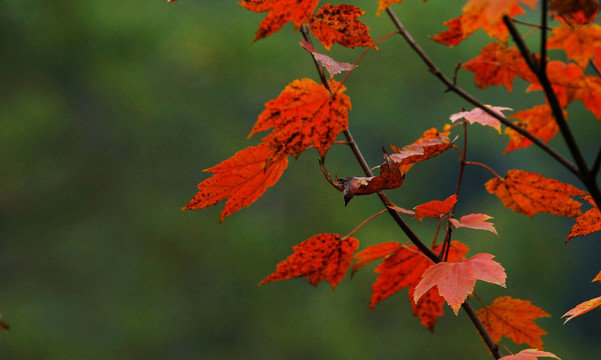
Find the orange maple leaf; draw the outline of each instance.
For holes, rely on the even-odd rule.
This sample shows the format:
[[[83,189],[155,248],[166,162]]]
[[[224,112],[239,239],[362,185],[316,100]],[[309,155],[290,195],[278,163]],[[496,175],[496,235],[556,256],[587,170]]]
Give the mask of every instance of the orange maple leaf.
[[[547,75],[554,91],[562,107],[566,107],[571,102],[575,100],[581,96],[582,91],[586,89],[586,84],[582,69],[578,65],[571,63],[565,63],[554,59],[547,64]],[[532,83],[527,89],[527,91],[538,90],[542,90],[542,87],[537,79],[528,80]]]
[[[480,125],[487,126],[491,127],[495,129],[501,134],[501,124],[499,120],[494,117],[490,115],[480,108],[475,108],[470,111],[464,111],[450,115],[450,120],[454,122],[459,119],[463,118],[471,124],[475,123],[479,123]],[[511,110],[513,109],[506,107],[492,106],[488,106],[493,112],[503,117],[505,115],[500,111]]]
[[[512,87],[515,76],[533,80],[537,77],[531,71],[523,58],[519,52],[515,47],[508,48],[503,44],[496,42],[492,42],[483,48],[479,56],[463,64],[462,68],[471,71],[475,73],[475,82],[478,87],[483,88],[494,85],[504,85],[508,92],[512,92]]]
[[[511,115],[511,118],[515,118],[519,120],[513,123],[526,130],[534,136],[541,139],[542,141],[547,142],[555,136],[559,129],[554,117],[551,109],[548,104],[536,106],[530,109]],[[526,138],[514,130],[508,127],[505,132],[510,138],[509,144],[504,151],[503,154],[522,148],[528,148],[533,142]],[[568,113],[563,109],[564,118],[567,119]]]
[[[516,354],[504,356],[498,360],[536,360],[540,357],[551,357],[559,360],[561,359],[554,354],[549,352],[541,351],[534,349],[525,349]]]
[[[419,283],[415,288],[415,292],[412,301],[417,302],[428,290],[437,285],[439,294],[442,296],[451,307],[456,315],[462,304],[473,291],[476,281],[481,280],[505,287],[506,274],[504,268],[497,262],[491,259],[495,256],[484,253],[480,253],[463,262],[443,262],[432,265],[425,270]]]
[[[486,18],[491,23],[498,23],[503,15],[508,15],[511,17],[512,10],[520,3],[524,4],[533,9],[536,7],[538,0],[469,0],[462,10],[465,12],[475,9],[482,11]]]
[[[532,305],[530,301],[515,299],[508,296],[504,296],[496,299],[489,305],[476,311],[478,316],[489,333],[494,342],[498,343],[503,335],[507,337],[519,345],[525,343],[533,347],[539,348],[543,348],[542,336],[547,333],[532,321],[542,317],[549,317],[550,315],[538,307]]]
[[[601,120],[601,79],[597,76],[584,76],[584,81],[586,85],[577,95],[581,100],[585,107],[593,113],[597,120]]]
[[[372,287],[373,291],[371,299],[370,309],[374,308],[376,304],[394,294],[403,288],[409,287],[409,298],[413,299],[415,287],[419,282],[423,273],[433,262],[422,254],[415,246],[403,246],[394,251],[392,245],[388,245],[380,252],[385,254],[383,262],[374,271],[379,275]],[[435,289],[430,289],[418,302],[410,301],[415,315],[419,317],[422,324],[432,331],[437,318],[443,314],[444,299],[437,294]],[[447,262],[458,262],[468,251],[467,246],[453,240],[452,244],[453,248],[449,253]],[[437,244],[432,250],[436,253],[441,252],[442,246]],[[356,257],[361,260],[365,255],[358,253]],[[380,249],[369,251],[376,253]],[[369,246],[364,251],[368,253]],[[395,252],[385,252],[391,249]],[[373,256],[372,261],[377,258]]]
[[[360,268],[374,261],[385,257],[390,255],[398,250],[403,247],[403,244],[396,242],[386,242],[371,246],[370,246],[354,255],[353,259],[355,260],[353,264],[352,271],[352,275]]]
[[[496,195],[503,203],[507,208],[531,217],[539,212],[543,212],[568,217],[575,217],[581,214],[581,203],[570,197],[584,195],[584,191],[580,190],[573,186],[553,179],[543,177],[542,175],[531,172],[514,169],[508,171],[503,179],[498,178],[494,178],[488,181],[485,185],[488,192]]]
[[[498,236],[498,234],[492,223],[486,221],[493,218],[485,214],[470,214],[464,216],[459,220],[452,218],[448,220],[457,228],[467,228],[479,230],[484,230],[489,231],[493,233]]]
[[[302,25],[309,15],[314,11],[320,0],[243,0],[238,3],[250,11],[257,12],[268,12],[267,16],[259,24],[260,27],[255,36],[254,41],[264,38],[278,31],[287,23],[291,21],[297,30]]]
[[[310,280],[310,284],[315,286],[323,280],[328,281],[333,290],[342,279],[351,265],[353,253],[358,249],[359,243],[357,239],[353,238],[342,239],[339,234],[318,234],[308,239],[293,247],[294,253],[277,265],[276,271],[262,280],[259,285],[269,282],[288,279],[298,277],[305,277]]]
[[[575,317],[579,316],[601,306],[601,297],[598,297],[584,302],[578,305],[563,315],[562,317],[568,317],[564,322],[564,324]],[[599,272],[592,282],[599,281],[601,282],[601,272]]]
[[[250,147],[238,152],[234,156],[211,168],[204,170],[215,174],[197,185],[199,190],[195,197],[182,209],[201,209],[214,205],[228,197],[226,204],[221,214],[220,222],[228,216],[244,207],[248,206],[258,199],[266,190],[277,182],[288,164],[288,159],[284,157],[273,158],[274,150],[263,143],[257,146]]]
[[[560,49],[564,50],[568,58],[573,60],[583,69],[585,69],[590,59],[594,58],[595,50],[601,46],[601,26],[595,24],[575,25],[571,26],[566,24],[562,24],[552,29],[552,33],[547,42],[548,49]]]
[[[369,33],[369,27],[356,19],[366,13],[359,8],[351,5],[341,5],[333,6],[330,4],[324,4],[315,14],[311,14],[306,21],[312,32],[328,51],[335,42],[349,48],[368,46],[376,48]]]
[[[396,153],[389,156],[396,162],[401,164],[401,173],[405,174],[415,163],[426,160],[438,155],[452,147],[452,143],[448,137],[448,131],[439,132],[437,129],[433,128],[424,132],[421,138],[420,138],[413,143],[400,149],[393,147],[393,149]]]
[[[463,8],[463,14],[458,17],[445,22],[442,24],[450,28],[432,37],[432,40],[450,46],[455,46],[479,29],[483,29],[490,37],[493,37],[505,42],[509,35],[507,28],[500,18],[492,21],[486,16],[486,5],[480,4],[476,4],[473,6]],[[515,3],[511,5],[508,15],[511,17],[524,13],[524,10]]]
[[[601,213],[595,203],[591,196],[585,196],[584,200],[588,201],[593,207],[581,215],[576,218],[576,223],[572,228],[566,239],[566,243],[570,239],[577,236],[585,236],[590,234],[601,230]]]
[[[338,89],[333,94],[323,86],[310,79],[298,79],[288,85],[277,98],[266,103],[266,109],[259,115],[258,120],[251,131],[249,137],[259,132],[274,128],[274,130],[262,140],[276,150],[275,155],[286,155],[291,154],[297,157],[310,146],[314,145],[323,157],[328,149],[334,142],[337,135],[348,127],[348,112],[351,108],[350,98],[343,93],[345,87],[338,82],[331,80],[330,85],[332,89]]]
[[[457,196],[453,194],[443,201],[434,200],[414,207],[415,212],[414,217],[420,221],[425,217],[429,217],[438,218],[449,213],[449,212],[457,202]]]

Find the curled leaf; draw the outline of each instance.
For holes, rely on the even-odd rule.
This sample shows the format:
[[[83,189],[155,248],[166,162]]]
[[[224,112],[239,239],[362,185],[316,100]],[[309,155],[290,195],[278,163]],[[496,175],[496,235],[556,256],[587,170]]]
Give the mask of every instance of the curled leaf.
[[[464,216],[459,220],[453,218],[448,220],[457,228],[462,228],[460,227],[489,231],[493,233],[498,236],[498,234],[493,224],[485,221],[493,218],[485,214],[470,214]]]
[[[471,124],[478,123],[484,126],[489,126],[497,130],[501,135],[501,125],[500,121],[496,118],[490,115],[481,108],[475,108],[468,112],[464,111],[450,115],[450,120],[453,122],[461,118],[463,118]],[[506,107],[488,106],[492,111],[502,117],[505,117],[501,111],[513,109]]]
[[[310,43],[303,39],[300,44],[306,50],[310,52],[321,65],[327,69],[331,76],[333,76],[341,72],[345,71],[349,71],[354,69],[358,66],[356,65],[336,61],[329,56],[318,53],[317,51]]]

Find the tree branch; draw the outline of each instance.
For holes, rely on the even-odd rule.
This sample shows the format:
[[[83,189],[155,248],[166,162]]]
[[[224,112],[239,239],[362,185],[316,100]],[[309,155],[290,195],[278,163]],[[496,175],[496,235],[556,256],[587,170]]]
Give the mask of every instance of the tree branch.
[[[441,72],[439,68],[434,64],[423,50],[417,44],[396,16],[390,6],[386,11],[394,24],[408,43],[428,67],[429,71],[439,78],[449,89],[457,94],[461,97],[475,106],[480,108],[484,111],[498,120],[503,124],[509,127],[528,139],[559,162],[571,172],[577,175],[578,171],[577,167],[564,157],[541,140],[522,128],[516,125],[505,117],[501,116],[493,111],[483,103],[455,84]]]

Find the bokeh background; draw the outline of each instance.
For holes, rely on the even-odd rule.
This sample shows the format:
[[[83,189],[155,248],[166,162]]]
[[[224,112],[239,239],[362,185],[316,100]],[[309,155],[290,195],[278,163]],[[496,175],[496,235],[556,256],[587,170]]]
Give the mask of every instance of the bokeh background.
[[[163,0],[48,1],[1,1],[0,5],[0,313],[12,329],[0,332],[1,359],[454,359],[484,359],[490,356],[464,313],[455,317],[447,306],[432,335],[412,316],[405,289],[368,311],[375,264],[344,280],[334,292],[324,283],[312,288],[304,278],[256,286],[291,252],[290,247],[317,233],[330,232],[345,234],[382,207],[375,197],[356,197],[345,209],[341,194],[331,189],[318,172],[317,152],[308,152],[292,162],[280,181],[254,204],[219,223],[222,204],[200,211],[179,211],[196,192],[196,184],[210,175],[201,171],[260,141],[260,135],[246,139],[259,113],[291,80],[306,77],[317,79],[314,65],[290,25],[271,37],[251,44],[263,14],[251,13],[232,1],[183,0],[169,4]],[[598,310],[562,326],[561,314],[584,300],[600,295],[601,286],[589,282],[601,270],[598,234],[563,244],[573,220],[541,214],[531,219],[505,209],[482,185],[492,175],[476,167],[467,172],[457,214],[484,212],[492,216],[501,238],[485,232],[462,230],[453,234],[473,251],[493,253],[508,272],[507,289],[480,283],[475,290],[486,302],[503,295],[526,299],[553,315],[536,322],[550,333],[543,337],[545,348],[565,359],[591,359],[599,356],[600,316]],[[450,114],[470,105],[445,90],[399,37],[391,37],[369,53],[346,84],[353,104],[349,126],[372,166],[381,163],[381,145],[408,145],[430,127],[442,128]],[[460,3],[408,1],[394,8],[403,22],[446,73],[451,74],[457,62],[473,58],[490,38],[479,32],[452,50],[428,40],[444,28],[440,23],[460,14]],[[580,185],[571,176],[536,148],[500,156],[508,141],[493,130],[475,125],[469,128],[469,159],[488,163],[501,175],[511,168],[527,169]],[[456,153],[452,151],[414,167],[403,186],[389,194],[398,205],[409,208],[432,199],[444,199],[454,191],[457,172]],[[525,84],[517,80],[513,97],[502,88],[475,90],[471,73],[460,72],[458,82],[487,103],[522,110],[543,102],[542,93],[524,93]],[[599,147],[599,125],[578,103],[570,106],[570,123],[588,155]],[[355,234],[363,247],[385,241],[407,240],[389,218],[381,216]],[[346,147],[334,145],[327,157],[328,170],[341,176],[358,176],[362,173]],[[394,29],[386,15],[375,17],[376,0],[351,2],[368,12],[362,18],[377,39]],[[408,220],[418,234],[428,240],[434,235],[435,222]],[[334,46],[330,54],[339,61],[353,62],[361,51]],[[516,352],[523,348],[506,339],[501,342]],[[550,142],[564,152],[563,142],[558,138]]]

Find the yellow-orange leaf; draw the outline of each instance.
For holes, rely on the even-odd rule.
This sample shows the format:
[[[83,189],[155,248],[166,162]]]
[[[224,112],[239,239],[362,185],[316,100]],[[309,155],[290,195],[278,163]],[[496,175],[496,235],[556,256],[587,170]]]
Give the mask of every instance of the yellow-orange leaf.
[[[566,63],[554,60],[547,63],[547,75],[554,91],[562,107],[566,107],[568,104],[581,96],[582,91],[586,89],[586,84],[582,69],[577,65],[573,63]],[[539,84],[537,79],[527,80],[532,83],[527,89],[527,91],[538,90],[542,90],[542,86]]]
[[[570,239],[577,236],[585,236],[590,234],[601,230],[601,213],[595,203],[591,196],[585,196],[584,199],[590,203],[593,207],[581,215],[576,218],[576,223],[572,228],[566,239],[566,243]]]
[[[315,286],[323,280],[328,281],[334,290],[338,283],[342,280],[351,264],[353,254],[357,249],[359,245],[358,239],[350,238],[343,240],[339,234],[318,234],[293,247],[293,254],[277,265],[276,271],[262,280],[258,285],[273,281],[290,279],[296,277],[305,277],[310,280],[310,284]]]
[[[301,26],[309,15],[314,11],[320,0],[243,0],[238,3],[249,10],[256,12],[268,12],[267,16],[259,23],[260,28],[257,32],[254,41],[264,38],[278,31],[287,23],[291,21],[297,30]]]
[[[378,6],[377,13],[375,14],[379,15],[391,5],[394,3],[399,3],[399,4],[403,2],[403,0],[378,0]],[[426,2],[426,0],[423,1]]]
[[[211,168],[204,170],[215,174],[198,185],[199,191],[194,197],[183,209],[201,209],[214,205],[228,197],[226,204],[221,214],[220,222],[234,212],[253,203],[270,187],[276,183],[287,166],[288,162],[286,157],[273,158],[274,150],[263,144],[247,148],[237,153],[231,158]]]
[[[498,23],[503,15],[508,15],[512,17],[512,11],[514,7],[521,3],[526,5],[533,9],[536,7],[538,0],[469,0],[463,8],[464,12],[474,9],[478,9],[483,12],[487,20],[491,23]]]
[[[601,306],[601,297],[598,297],[584,302],[578,305],[563,315],[562,317],[568,317],[564,322],[564,324],[575,317],[579,316],[588,312],[600,306]]]
[[[503,179],[495,178],[488,181],[485,185],[488,192],[497,195],[506,207],[515,211],[531,217],[539,212],[543,212],[568,217],[575,217],[581,214],[581,203],[570,197],[584,195],[584,191],[578,189],[571,185],[552,179],[543,177],[542,175],[531,172],[513,169],[507,172]]]
[[[335,42],[346,47],[353,48],[356,46],[365,46],[376,47],[369,33],[369,27],[356,19],[365,13],[359,8],[351,5],[341,5],[333,6],[330,4],[325,4],[314,14],[310,15],[306,22],[310,27],[311,31],[324,46],[328,51]]]
[[[542,141],[547,142],[555,136],[559,129],[549,105],[545,104],[536,106],[530,109],[511,115],[512,118],[518,119],[515,124],[531,133],[534,136],[541,139]],[[504,131],[510,137],[510,141],[504,152],[505,153],[521,148],[528,148],[532,143],[532,141],[524,137],[514,130],[508,127]],[[568,114],[564,109],[563,113],[565,118],[567,119]]]
[[[508,296],[504,296],[496,299],[488,306],[478,310],[476,312],[495,343],[500,341],[502,336],[505,336],[513,341],[518,345],[524,343],[536,348],[543,348],[542,336],[547,333],[532,321],[542,317],[549,317],[550,315],[538,307],[532,305],[530,301],[515,299]]]
[[[561,359],[554,354],[549,352],[541,351],[534,349],[525,349],[516,354],[504,356],[498,360],[536,360],[541,357],[554,358],[559,360]]]
[[[350,98],[343,93],[346,87],[333,80],[329,84],[334,91],[334,96],[323,86],[310,79],[298,79],[288,85],[277,98],[266,103],[266,109],[259,115],[258,120],[248,136],[274,127],[274,131],[261,140],[276,150],[276,155],[299,155],[310,146],[315,146],[319,152],[323,156],[334,142],[337,135],[348,127],[348,112],[351,108]]]
[[[597,281],[601,282],[601,272],[599,272],[596,277],[591,281],[593,282]]]
[[[601,47],[601,25],[592,24],[570,26],[568,25],[561,25],[554,28],[547,42],[548,49],[563,49],[569,58],[574,60],[582,69],[586,68],[589,60],[593,58],[596,48]]]

